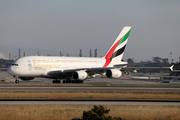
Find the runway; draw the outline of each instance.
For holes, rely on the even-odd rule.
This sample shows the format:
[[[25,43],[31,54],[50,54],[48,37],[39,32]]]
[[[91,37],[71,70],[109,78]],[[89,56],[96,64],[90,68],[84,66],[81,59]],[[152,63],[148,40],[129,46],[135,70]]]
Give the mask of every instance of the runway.
[[[144,81],[127,80],[117,79],[95,78],[84,81],[84,84],[68,84],[64,85],[60,84],[52,84],[50,79],[38,78],[34,81],[30,81],[26,82],[22,81],[21,80],[19,84],[15,84],[14,81],[13,77],[9,75],[5,72],[0,72],[1,80],[5,80],[5,83],[1,82],[0,85],[0,91],[38,91],[36,92],[51,91],[68,92],[75,91],[79,92],[88,91],[86,92],[91,91],[97,92],[95,91],[106,92],[180,92],[180,88],[176,86],[176,88],[168,87],[170,86],[163,87],[163,85],[172,85],[170,84],[163,84],[158,82]],[[0,99],[0,106],[32,105],[59,105],[90,106],[96,105],[111,106],[136,106],[141,105],[146,106],[144,105],[157,106],[180,106],[180,100],[103,100],[99,99],[93,100],[87,100],[81,99],[83,100],[71,99],[64,100],[62,99],[13,99],[15,100],[9,99]],[[133,86],[131,85],[136,85],[136,87],[126,87],[129,86]],[[114,87],[110,86],[114,84]],[[152,86],[150,87],[145,87],[147,86]],[[106,85],[106,88],[105,86],[101,85]],[[122,86],[125,85],[127,86]],[[137,87],[140,86],[142,87]],[[154,86],[156,87],[151,87]]]
[[[23,99],[25,100],[21,99],[1,99],[0,102],[0,106],[4,106],[21,105],[66,105],[83,106],[99,105],[110,106],[139,106],[137,105],[146,106],[144,105],[153,106],[180,106],[180,100],[99,100],[101,99],[94,100],[72,99],[65,99],[67,100],[59,99]]]
[[[67,91],[97,91],[114,92],[129,92],[127,91],[132,92],[180,92],[180,88],[152,88],[136,87],[0,87],[0,91],[62,91],[60,92]]]

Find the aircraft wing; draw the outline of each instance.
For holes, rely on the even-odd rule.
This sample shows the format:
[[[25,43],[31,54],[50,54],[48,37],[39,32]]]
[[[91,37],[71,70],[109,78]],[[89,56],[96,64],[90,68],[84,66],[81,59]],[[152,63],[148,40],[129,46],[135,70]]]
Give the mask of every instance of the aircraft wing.
[[[131,69],[135,70],[146,69],[170,69],[170,67],[123,67],[125,68],[121,68],[127,70],[133,70]]]
[[[69,73],[70,77],[72,77],[72,73],[78,71],[83,71],[87,72],[89,76],[96,74],[100,74],[105,72],[110,69],[115,69],[114,67],[107,67],[101,68],[103,67],[99,68],[84,68],[74,69],[60,70],[53,70],[48,72],[47,74],[52,77],[61,77],[64,73],[64,75],[68,75]],[[120,69],[121,68],[116,68],[116,69]]]
[[[121,71],[128,72],[128,71],[137,72],[136,70],[145,69],[168,69],[172,71],[172,68],[173,66],[169,67],[125,67],[121,69]]]
[[[180,70],[173,70],[173,72],[180,72]]]
[[[130,63],[124,64],[115,64],[114,67],[119,67],[126,66],[139,65],[145,65],[151,63],[157,63],[155,62],[143,62],[139,63],[132,63],[128,64]]]
[[[154,77],[158,77],[162,79],[179,79],[180,77],[180,76],[175,76],[161,75],[150,75],[140,76],[136,75],[135,77],[150,77],[150,78]]]
[[[87,72],[89,76],[96,74],[102,74],[106,72],[108,70],[113,69],[117,69],[124,73],[131,72],[138,72],[135,70],[144,69],[170,69],[170,67],[122,67],[118,66],[120,67],[108,67],[92,68],[81,68],[62,70],[53,70],[48,72],[47,74],[52,77],[56,77],[69,76],[70,79],[72,77],[72,73],[76,72],[77,71],[82,71]]]

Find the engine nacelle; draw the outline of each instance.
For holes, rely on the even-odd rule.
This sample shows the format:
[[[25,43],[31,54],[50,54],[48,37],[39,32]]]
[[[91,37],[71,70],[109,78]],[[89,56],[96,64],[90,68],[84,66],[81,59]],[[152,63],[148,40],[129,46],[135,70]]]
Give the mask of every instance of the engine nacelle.
[[[88,76],[87,72],[81,71],[77,71],[75,72],[74,72],[72,76],[73,76],[73,79],[78,80],[83,80],[87,78]]]
[[[109,78],[118,78],[122,76],[122,72],[120,70],[116,69],[111,69],[106,72],[106,76]]]
[[[32,80],[36,77],[17,77],[20,78],[20,79],[25,81]]]

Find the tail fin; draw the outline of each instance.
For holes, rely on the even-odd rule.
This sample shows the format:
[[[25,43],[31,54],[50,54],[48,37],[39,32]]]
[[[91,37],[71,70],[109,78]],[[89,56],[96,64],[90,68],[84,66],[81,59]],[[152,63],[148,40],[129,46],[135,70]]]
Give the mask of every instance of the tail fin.
[[[131,27],[124,27],[117,38],[116,39],[115,41],[107,53],[105,57],[106,61],[103,67],[106,67],[110,64],[112,60],[115,61],[121,61],[122,57],[124,53],[125,48],[128,40],[131,29]]]

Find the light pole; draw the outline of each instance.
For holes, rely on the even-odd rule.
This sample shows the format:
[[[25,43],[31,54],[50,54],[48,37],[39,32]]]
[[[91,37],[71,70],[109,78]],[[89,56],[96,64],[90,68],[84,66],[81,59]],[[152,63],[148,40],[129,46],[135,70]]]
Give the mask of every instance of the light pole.
[[[171,60],[172,51],[170,54],[170,61],[172,64],[172,58]]]

